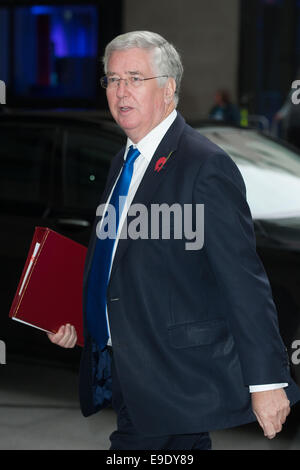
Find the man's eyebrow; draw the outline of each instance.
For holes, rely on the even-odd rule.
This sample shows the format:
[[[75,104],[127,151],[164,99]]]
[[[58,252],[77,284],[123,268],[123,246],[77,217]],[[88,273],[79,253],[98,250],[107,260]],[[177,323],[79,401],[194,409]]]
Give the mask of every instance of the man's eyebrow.
[[[141,75],[141,72],[139,71],[128,71],[130,72],[126,72],[129,73],[131,75]]]
[[[125,74],[132,75],[141,75],[143,74],[139,71],[128,71],[126,72],[125,73]],[[107,74],[107,76],[118,75],[120,75],[115,72],[112,72],[108,71]]]

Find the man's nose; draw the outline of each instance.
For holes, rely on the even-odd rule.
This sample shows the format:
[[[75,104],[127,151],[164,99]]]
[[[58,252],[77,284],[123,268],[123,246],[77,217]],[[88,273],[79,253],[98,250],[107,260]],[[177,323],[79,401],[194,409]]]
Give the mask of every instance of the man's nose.
[[[116,90],[118,98],[119,97],[123,97],[128,95],[128,83],[126,79],[121,79],[123,80],[120,80],[117,86],[117,90]]]

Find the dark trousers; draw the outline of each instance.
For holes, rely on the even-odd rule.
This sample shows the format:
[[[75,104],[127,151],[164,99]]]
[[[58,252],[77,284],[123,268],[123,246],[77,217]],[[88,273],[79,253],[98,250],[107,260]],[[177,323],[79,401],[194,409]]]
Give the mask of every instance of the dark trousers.
[[[122,393],[118,377],[114,363],[113,356],[111,348],[109,348],[112,358],[112,405],[117,415],[117,430],[113,432],[110,436],[111,445],[110,450],[211,450],[211,441],[208,433],[188,434],[179,434],[160,436],[141,435],[131,421]]]

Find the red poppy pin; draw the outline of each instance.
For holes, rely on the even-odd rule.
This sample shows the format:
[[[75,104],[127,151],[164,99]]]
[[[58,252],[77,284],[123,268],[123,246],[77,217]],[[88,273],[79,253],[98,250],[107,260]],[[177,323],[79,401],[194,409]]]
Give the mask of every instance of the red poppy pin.
[[[155,167],[154,171],[159,172],[162,170],[167,161],[170,157],[173,152],[172,150],[167,157],[162,157],[158,159],[155,165]]]

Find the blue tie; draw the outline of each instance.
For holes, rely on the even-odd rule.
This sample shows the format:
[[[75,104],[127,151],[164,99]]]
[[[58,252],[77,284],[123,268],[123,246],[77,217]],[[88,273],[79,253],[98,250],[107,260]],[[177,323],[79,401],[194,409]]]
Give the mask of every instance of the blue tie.
[[[108,328],[106,316],[106,305],[107,301],[106,296],[107,287],[109,279],[112,257],[115,241],[115,237],[117,233],[120,219],[123,208],[119,206],[120,197],[126,198],[132,177],[134,164],[135,160],[141,153],[130,145],[129,150],[120,175],[110,199],[109,204],[114,207],[116,217],[115,222],[115,233],[113,237],[111,235],[103,239],[97,238],[94,254],[87,287],[87,299],[86,303],[87,327],[90,334],[97,343],[100,349],[104,349],[107,343],[108,337]]]

